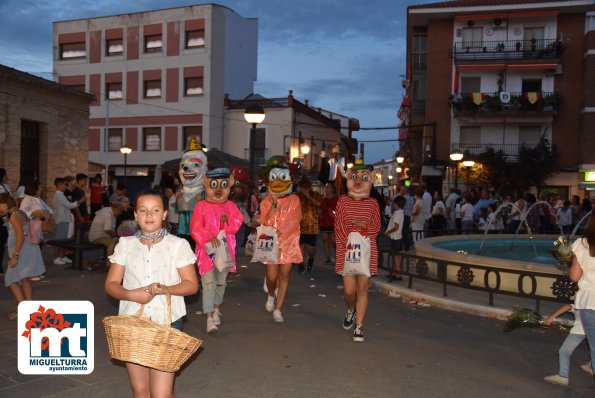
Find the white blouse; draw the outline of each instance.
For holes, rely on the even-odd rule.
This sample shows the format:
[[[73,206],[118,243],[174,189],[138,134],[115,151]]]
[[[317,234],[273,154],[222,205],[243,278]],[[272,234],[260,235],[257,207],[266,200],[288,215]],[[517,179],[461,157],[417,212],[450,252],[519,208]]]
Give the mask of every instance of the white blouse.
[[[146,286],[152,283],[158,283],[168,286],[177,284],[182,280],[177,269],[196,263],[196,257],[186,240],[172,235],[166,235],[163,240],[150,248],[142,244],[139,239],[133,236],[120,238],[119,242],[116,246],[113,255],[109,257],[111,262],[125,267],[122,287],[130,290]],[[163,325],[167,322],[166,295],[156,295],[149,303],[145,304],[143,315]],[[183,296],[171,295],[171,322],[175,321],[187,314]],[[132,301],[120,300],[119,315],[136,313],[140,308],[140,304]]]
[[[595,310],[595,257],[591,257],[589,253],[589,247],[586,239],[582,238],[577,240],[572,244],[572,249],[577,258],[583,272],[581,277],[578,282],[579,289],[575,299],[575,309],[586,309]]]

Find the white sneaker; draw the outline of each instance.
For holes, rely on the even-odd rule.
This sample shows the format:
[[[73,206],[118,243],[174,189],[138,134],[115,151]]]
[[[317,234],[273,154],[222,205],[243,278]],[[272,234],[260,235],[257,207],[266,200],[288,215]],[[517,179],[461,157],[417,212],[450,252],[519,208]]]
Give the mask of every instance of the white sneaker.
[[[64,265],[67,263],[61,258],[56,258],[53,260],[53,264],[56,265]]]
[[[272,312],[274,310],[275,302],[275,298],[276,297],[268,295],[270,296],[267,296],[267,300],[265,306],[265,307],[268,312]]]
[[[60,259],[66,264],[71,264],[72,262],[72,260],[66,256],[65,256]]]
[[[207,333],[212,334],[210,333],[214,333],[218,331],[218,328],[214,321],[214,319],[210,317],[208,317],[207,320]]]
[[[591,364],[592,363],[588,362],[584,364],[583,364],[580,366],[583,371],[584,369],[584,371],[592,376],[595,376],[594,372],[591,366]]]
[[[284,322],[284,319],[282,315],[280,310],[276,309],[275,309],[273,313],[273,318],[274,322],[280,323]]]
[[[220,319],[221,314],[219,310],[220,309],[215,309],[213,313],[213,319],[214,325],[218,326],[221,325],[221,317]]]
[[[549,383],[559,385],[564,387],[568,386],[568,378],[561,377],[560,375],[556,374],[555,375],[545,376],[544,380]]]

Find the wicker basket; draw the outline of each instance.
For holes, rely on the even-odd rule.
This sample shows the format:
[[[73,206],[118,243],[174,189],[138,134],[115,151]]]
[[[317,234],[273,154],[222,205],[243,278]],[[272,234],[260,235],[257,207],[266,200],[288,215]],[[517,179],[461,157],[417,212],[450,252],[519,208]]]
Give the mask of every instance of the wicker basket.
[[[135,315],[107,316],[103,320],[110,356],[114,359],[134,363],[167,372],[175,372],[182,366],[191,355],[195,353],[203,342],[179,330],[171,327],[171,297],[165,288],[167,307],[167,324],[160,324],[146,318],[141,317],[144,309],[144,304]]]

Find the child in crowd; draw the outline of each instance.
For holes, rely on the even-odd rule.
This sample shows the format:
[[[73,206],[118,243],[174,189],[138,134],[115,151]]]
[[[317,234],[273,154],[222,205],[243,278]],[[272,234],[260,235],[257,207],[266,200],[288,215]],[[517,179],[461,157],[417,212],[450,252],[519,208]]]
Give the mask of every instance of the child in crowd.
[[[32,287],[30,278],[41,275],[45,272],[45,268],[40,248],[38,244],[30,243],[28,238],[29,230],[29,217],[22,211],[17,209],[17,202],[7,193],[0,193],[0,215],[4,216],[8,214],[8,238],[7,242],[9,258],[7,270],[4,276],[5,286],[9,288],[17,305],[24,300],[32,300]],[[17,318],[17,311],[12,311],[9,315],[9,319],[13,320]]]
[[[84,174],[80,173],[76,175],[76,180],[72,192],[70,200],[76,202],[80,203],[78,207],[74,209],[74,216],[76,222],[81,222],[85,223],[90,221],[90,218],[86,202],[86,195],[84,189],[88,182],[88,177]],[[85,201],[81,202],[80,199],[85,199]]]
[[[105,291],[114,298],[120,300],[119,315],[134,314],[139,310],[141,304],[145,304],[143,316],[150,318],[156,322],[163,323],[167,321],[167,307],[163,286],[171,296],[171,326],[181,330],[182,326],[182,317],[187,315],[183,296],[193,295],[198,289],[198,282],[194,265],[196,258],[187,241],[169,234],[164,227],[164,222],[167,216],[167,200],[158,190],[146,190],[137,196],[135,206],[135,215],[140,229],[135,236],[121,238],[113,254],[110,258],[111,266],[105,284]],[[134,397],[163,396],[173,396],[175,373],[164,372],[132,363],[125,363]]]
[[[89,187],[90,191],[90,200],[91,220],[95,217],[96,212],[105,206],[107,201],[107,191],[106,187],[102,185],[102,178],[101,174],[96,174],[92,179]]]
[[[78,202],[71,202],[65,197],[64,192],[66,185],[64,178],[59,177],[54,180],[55,189],[56,189],[54,196],[53,203],[54,220],[56,224],[56,234],[55,239],[62,240],[68,239],[68,235],[70,224],[75,221],[70,210],[75,208],[85,200],[81,198]],[[67,257],[66,257],[64,248],[55,246],[54,249],[54,264],[58,265],[62,265],[73,262]]]
[[[404,250],[403,237],[404,213],[403,209],[407,200],[402,196],[397,196],[394,200],[394,211],[389,221],[385,234],[389,236],[391,240],[391,253],[393,257],[393,273],[389,277],[389,282],[402,280],[401,271],[401,257],[399,254]]]
[[[478,229],[478,230],[482,232],[482,233],[486,231],[494,231],[495,227],[493,224],[489,225],[488,222],[488,208],[486,207],[482,207],[479,212]]]
[[[300,245],[304,259],[308,255],[307,267],[304,266],[304,262],[298,263],[298,274],[302,274],[307,270],[309,273],[313,267],[316,252],[317,238],[320,231],[319,222],[319,214],[322,197],[311,189],[311,183],[307,179],[303,179],[299,182],[297,195],[300,201],[301,212],[300,231]]]
[[[545,325],[551,325],[558,316],[570,311],[575,315],[575,321],[573,326],[559,350],[559,370],[558,374],[547,376],[543,379],[549,383],[567,386],[568,382],[570,358],[575,349],[586,339],[585,333],[579,316],[575,312],[574,305],[570,304],[567,304],[562,306],[551,315],[544,320]],[[594,374],[589,362],[581,365],[581,369],[593,376]]]
[[[206,172],[206,177],[202,180],[205,187],[205,200],[199,201],[194,209],[190,224],[191,237],[196,241],[196,253],[198,269],[201,276],[203,312],[207,314],[207,333],[215,333],[221,324],[221,314],[220,310],[226,287],[226,280],[229,272],[236,272],[235,265],[236,234],[244,222],[244,218],[235,204],[228,199],[234,180],[228,168],[217,168]],[[213,260],[206,249],[209,243],[215,248],[222,244],[227,245],[234,262],[234,268],[229,271],[221,271],[214,266]],[[217,236],[221,230],[225,231],[225,241],[220,241]]]
[[[557,210],[558,226],[562,228],[563,233],[566,235],[570,235],[573,222],[572,215],[571,203],[569,200],[565,200],[562,207]]]

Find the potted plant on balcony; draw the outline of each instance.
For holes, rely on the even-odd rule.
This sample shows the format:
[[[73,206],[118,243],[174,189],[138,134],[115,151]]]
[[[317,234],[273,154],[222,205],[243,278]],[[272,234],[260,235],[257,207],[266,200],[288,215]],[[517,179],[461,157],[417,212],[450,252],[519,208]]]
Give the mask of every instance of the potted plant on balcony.
[[[496,46],[496,51],[500,52],[504,51],[505,45],[503,42],[499,42]]]

